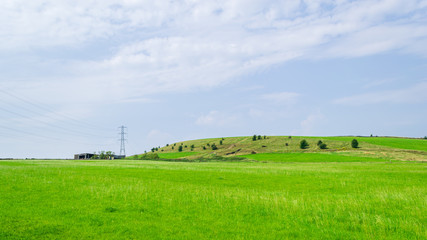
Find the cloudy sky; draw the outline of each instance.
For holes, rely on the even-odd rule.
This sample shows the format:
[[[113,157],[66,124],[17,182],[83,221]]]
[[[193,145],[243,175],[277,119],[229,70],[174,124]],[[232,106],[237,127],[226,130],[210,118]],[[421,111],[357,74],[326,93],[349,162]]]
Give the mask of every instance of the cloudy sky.
[[[427,1],[423,0],[226,0],[207,1],[81,0],[72,1],[52,0],[3,0],[0,9],[0,157],[28,157],[71,158],[73,153],[109,150],[119,153],[120,147],[118,126],[124,125],[128,129],[126,152],[129,155],[177,141],[201,138],[252,135],[313,135],[317,136],[364,135],[423,137],[427,135]]]

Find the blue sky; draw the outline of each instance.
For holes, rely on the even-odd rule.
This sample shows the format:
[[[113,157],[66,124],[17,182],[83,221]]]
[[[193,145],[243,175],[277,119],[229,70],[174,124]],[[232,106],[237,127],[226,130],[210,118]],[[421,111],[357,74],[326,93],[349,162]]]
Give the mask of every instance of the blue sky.
[[[71,158],[73,153],[109,150],[119,153],[118,127],[124,125],[128,127],[127,155],[138,153],[176,141],[201,138],[252,135],[314,135],[318,136],[361,135],[424,137],[427,133],[427,0],[391,0],[347,1],[343,0],[235,1],[142,1],[131,0],[33,1],[3,1],[0,10],[0,71],[0,157]]]

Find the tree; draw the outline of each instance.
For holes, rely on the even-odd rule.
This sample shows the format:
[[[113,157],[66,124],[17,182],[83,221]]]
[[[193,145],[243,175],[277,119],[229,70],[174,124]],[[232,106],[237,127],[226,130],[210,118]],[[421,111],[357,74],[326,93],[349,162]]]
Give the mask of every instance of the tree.
[[[112,159],[114,156],[114,152],[110,151],[106,151],[105,155],[105,159]]]
[[[266,139],[266,135],[265,134],[263,138]]]
[[[319,144],[319,148],[322,149],[326,149],[327,147],[328,146],[324,143],[320,143],[322,144]]]
[[[300,146],[301,149],[306,149],[309,145],[307,141],[304,139],[302,141],[301,139]]]
[[[252,140],[255,141],[257,140],[257,136],[255,135],[253,135]]]
[[[204,149],[202,150],[206,150],[206,147],[205,146],[201,147]]]
[[[353,139],[351,143],[352,148],[358,148],[358,141],[355,139]]]
[[[257,139],[260,140],[262,139],[261,135],[258,135]]]
[[[217,150],[218,148],[215,144],[211,144],[213,145],[211,146],[212,150]]]
[[[178,151],[181,152],[182,152],[183,148],[181,144],[178,148]]]
[[[223,141],[221,139],[219,143],[221,146],[223,143]]]
[[[319,146],[323,143],[320,139],[318,142],[317,142],[318,147]]]

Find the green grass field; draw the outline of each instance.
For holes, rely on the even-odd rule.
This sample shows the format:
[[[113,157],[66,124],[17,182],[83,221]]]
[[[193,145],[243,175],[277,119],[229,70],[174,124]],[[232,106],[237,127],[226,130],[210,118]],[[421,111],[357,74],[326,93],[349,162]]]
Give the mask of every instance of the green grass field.
[[[380,162],[389,161],[388,159],[382,158],[368,157],[348,156],[337,153],[262,153],[258,154],[244,155],[240,156],[245,158],[252,159],[257,161],[276,162]]]
[[[120,160],[106,161],[41,161],[18,160],[14,161],[0,161],[0,239],[296,239],[427,239],[427,169],[425,163],[412,162],[324,163],[290,163],[228,162],[190,163]]]

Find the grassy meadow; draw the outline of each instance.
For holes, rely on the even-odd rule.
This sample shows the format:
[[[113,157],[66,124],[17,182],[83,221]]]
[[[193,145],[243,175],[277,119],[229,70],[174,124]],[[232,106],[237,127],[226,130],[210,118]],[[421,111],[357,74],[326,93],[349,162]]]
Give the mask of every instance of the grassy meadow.
[[[411,161],[383,162],[367,161],[334,163],[320,162],[291,163],[233,162],[175,162],[116,160],[109,161],[9,160],[0,162],[0,239],[293,239],[297,238],[312,239],[427,239],[427,169],[425,163]],[[305,159],[297,153],[294,159]]]

